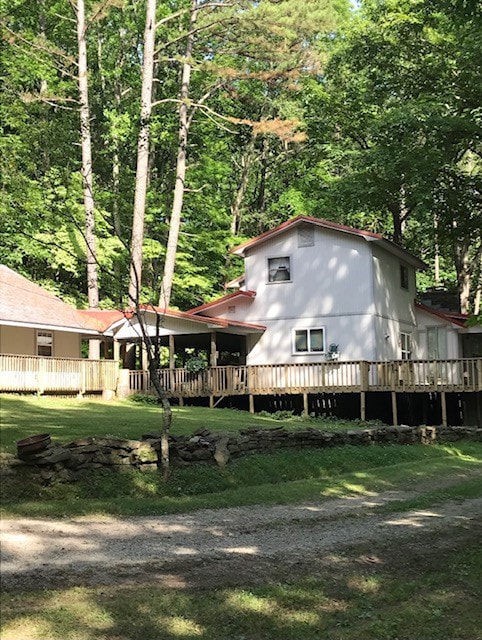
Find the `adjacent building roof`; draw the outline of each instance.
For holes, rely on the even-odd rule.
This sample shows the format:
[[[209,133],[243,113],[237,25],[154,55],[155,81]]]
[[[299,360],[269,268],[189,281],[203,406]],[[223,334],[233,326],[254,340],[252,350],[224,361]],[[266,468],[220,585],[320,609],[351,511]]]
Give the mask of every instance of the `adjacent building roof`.
[[[228,301],[233,301],[238,298],[244,298],[250,300],[256,296],[256,292],[251,290],[240,290],[224,296],[215,300],[204,304],[189,310],[189,313],[196,314],[211,308],[222,304]]]
[[[435,316],[451,324],[457,325],[459,327],[465,327],[466,322],[470,316],[456,312],[450,312],[433,309],[433,308],[428,306],[421,303],[415,303],[416,308],[427,313]]]
[[[87,335],[98,334],[99,330],[97,322],[38,285],[4,265],[0,265],[0,324],[16,326],[33,327],[82,333]]]
[[[418,269],[424,269],[428,267],[424,262],[407,251],[395,243],[386,239],[380,234],[353,228],[330,221],[305,215],[299,215],[241,244],[231,250],[231,253],[244,257],[247,251],[262,243],[279,235],[301,224],[312,224],[327,229],[360,237],[369,242],[375,242],[391,253],[396,255]]]
[[[147,319],[146,325],[149,335],[153,335],[153,316],[161,316],[161,327],[164,333],[168,333],[179,328],[180,325],[169,321],[182,321],[183,332],[188,333],[204,332],[215,329],[225,332],[244,335],[264,332],[266,327],[262,325],[240,322],[217,317],[212,317],[196,315],[190,312],[185,312],[148,305],[141,305],[139,309],[152,317]],[[123,314],[123,318],[111,325],[110,330],[114,332],[117,339],[128,340],[141,337],[136,325],[135,310],[129,310]]]

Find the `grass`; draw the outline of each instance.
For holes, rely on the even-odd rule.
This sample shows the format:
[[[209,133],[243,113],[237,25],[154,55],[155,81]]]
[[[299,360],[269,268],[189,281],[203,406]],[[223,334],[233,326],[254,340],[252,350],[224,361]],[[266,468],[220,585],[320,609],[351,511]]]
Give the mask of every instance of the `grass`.
[[[53,440],[64,443],[80,437],[110,435],[124,438],[138,439],[142,434],[159,431],[162,418],[160,409],[157,405],[133,402],[128,400],[107,402],[89,399],[80,400],[64,398],[0,395],[0,446],[2,451],[14,453],[16,440],[36,434],[47,432],[51,434]],[[200,428],[206,428],[212,431],[225,431],[241,429],[249,427],[272,428],[282,425],[291,429],[302,428],[311,425],[326,429],[343,428],[356,428],[374,425],[370,423],[326,419],[314,420],[304,420],[295,416],[287,417],[285,412],[270,416],[266,414],[251,415],[247,412],[228,409],[211,409],[203,407],[180,407],[174,406],[173,411],[172,433],[177,435],[190,434]],[[277,418],[283,415],[283,422]]]
[[[232,462],[224,468],[202,465],[174,469],[169,483],[163,483],[157,472],[136,470],[99,470],[91,472],[75,483],[40,486],[28,469],[21,474],[8,475],[2,480],[1,513],[4,517],[21,516],[55,517],[98,514],[127,515],[150,515],[185,512],[198,509],[255,504],[282,504],[357,494],[366,495],[388,489],[408,488],[422,479],[440,481],[447,476],[468,473],[480,467],[482,452],[481,444],[464,442],[453,446],[389,446],[353,447],[301,450],[286,450],[268,455],[250,455]],[[157,406],[126,403],[107,403],[41,398],[2,397],[2,446],[9,451],[17,438],[44,431],[56,433],[56,438],[64,442],[79,436],[112,433],[132,439],[155,428],[159,414]],[[274,418],[254,416],[238,411],[197,408],[177,408],[174,429],[175,433],[190,433],[201,426],[211,429],[235,429],[254,425],[267,427],[280,425]],[[304,423],[292,418],[287,424],[294,428]],[[476,478],[474,491],[481,490]]]
[[[300,566],[277,561],[260,581],[247,570],[242,577],[223,566],[218,578],[210,565],[200,574],[210,581],[201,588],[191,585],[186,573],[187,588],[168,589],[162,581],[148,574],[136,582],[46,590],[2,593],[1,640],[213,640],[319,640],[480,640],[482,623],[478,598],[482,560],[479,534],[471,523],[465,522],[457,528],[445,530],[443,536],[417,532],[417,537],[392,544],[382,539],[368,546],[360,545],[325,558],[307,558]],[[349,447],[312,450],[288,450],[268,455],[251,455],[233,462],[223,469],[203,465],[175,470],[169,484],[161,483],[156,472],[96,472],[77,483],[42,487],[25,477],[7,476],[2,480],[3,516],[58,517],[88,514],[139,515],[185,512],[200,508],[255,504],[277,504],[354,495],[373,495],[381,491],[425,487],[416,498],[378,507],[377,512],[424,508],[446,500],[481,496],[482,447],[479,443],[461,442],[450,446],[394,446]],[[158,427],[159,411],[155,406],[122,403],[3,397],[1,437],[4,450],[14,450],[16,439],[47,430],[62,443],[78,436],[112,434],[133,439]],[[279,426],[279,422],[265,416],[253,416],[237,411],[184,408],[175,410],[174,433],[190,433],[200,427],[224,430],[255,426]],[[307,424],[293,418],[286,423],[291,429]]]
[[[433,640],[476,640],[481,638],[482,619],[478,596],[481,576],[482,554],[477,531],[450,530],[451,542],[439,549],[432,536],[420,534],[416,541],[407,542],[402,550],[390,545],[363,546],[323,559],[312,559],[309,571],[284,576],[278,567],[274,578],[261,584],[243,583],[237,585],[167,590],[160,582],[94,587],[78,587],[57,591],[44,591],[3,594],[2,615],[2,640],[151,640],[161,638],[165,640],[270,640],[274,638],[281,640]],[[368,555],[377,561],[370,564],[362,560]]]

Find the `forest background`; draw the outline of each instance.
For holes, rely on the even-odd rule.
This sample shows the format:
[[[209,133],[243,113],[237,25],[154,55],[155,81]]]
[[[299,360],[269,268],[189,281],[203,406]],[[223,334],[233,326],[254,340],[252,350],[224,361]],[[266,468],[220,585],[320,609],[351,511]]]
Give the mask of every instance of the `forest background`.
[[[1,151],[0,261],[78,306],[94,306],[88,295],[87,261],[95,263],[100,308],[124,308],[129,305],[128,293],[139,132],[148,125],[147,191],[143,222],[141,300],[158,304],[169,234],[176,207],[181,219],[171,304],[183,311],[223,294],[225,282],[241,274],[242,263],[229,256],[229,248],[296,215],[305,214],[384,234],[425,260],[431,268],[418,276],[420,291],[437,285],[458,292],[461,311],[479,313],[481,305],[482,217],[482,7],[471,0],[366,0],[355,6],[347,0],[219,0],[157,0],[150,114],[142,112],[141,95],[147,0],[62,0],[0,0]],[[84,134],[78,109],[84,104],[79,89],[79,10],[85,11],[84,35],[88,85],[88,122],[92,157],[90,173],[95,249],[86,249],[86,175],[81,146]],[[175,186],[180,179],[180,158],[185,160],[181,197]]]

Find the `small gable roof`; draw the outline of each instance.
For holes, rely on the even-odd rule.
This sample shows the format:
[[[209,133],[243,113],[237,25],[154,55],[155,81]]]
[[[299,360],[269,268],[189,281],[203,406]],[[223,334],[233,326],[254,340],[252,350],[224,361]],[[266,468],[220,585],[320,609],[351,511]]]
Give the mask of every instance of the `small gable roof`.
[[[244,298],[250,300],[256,296],[256,292],[251,290],[240,290],[229,294],[189,310],[189,314],[199,314],[206,310],[211,308],[239,298]]]
[[[299,215],[251,239],[244,242],[231,250],[231,253],[244,257],[247,251],[261,244],[266,241],[283,233],[301,224],[311,224],[321,228],[327,229],[359,237],[370,242],[375,242],[391,253],[397,256],[418,269],[424,269],[428,267],[424,262],[397,244],[385,238],[380,234],[358,229],[323,219],[304,215]]]
[[[46,328],[81,333],[90,335],[99,333],[97,322],[43,288],[4,265],[0,265],[0,324],[16,326]]]
[[[465,327],[468,319],[467,315],[455,312],[448,312],[434,309],[426,305],[417,302],[415,305],[416,309],[417,309],[428,314],[430,314],[444,321],[448,324],[452,324],[458,327]]]

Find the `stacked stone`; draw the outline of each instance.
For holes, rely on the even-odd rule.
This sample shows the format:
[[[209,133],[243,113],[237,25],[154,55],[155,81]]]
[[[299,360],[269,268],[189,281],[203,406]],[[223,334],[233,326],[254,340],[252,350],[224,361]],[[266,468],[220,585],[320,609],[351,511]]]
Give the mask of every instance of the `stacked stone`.
[[[366,446],[374,444],[401,444],[406,445],[420,443],[426,444],[471,440],[482,441],[482,429],[474,427],[413,427],[401,426],[340,431],[325,431],[313,428],[287,430],[282,427],[271,429],[249,428],[236,432],[223,433],[200,429],[190,436],[169,436],[170,460],[173,467],[198,463],[226,465],[230,459],[253,453],[266,453],[287,448],[318,448],[351,445],[356,446]],[[30,466],[38,469],[41,478],[45,483],[74,480],[81,474],[93,469],[108,468],[124,469],[135,468],[143,470],[158,469],[160,456],[160,440],[157,434],[147,434],[139,441],[108,437],[96,437],[82,438],[65,445],[51,444],[41,452],[22,456],[21,460],[10,460],[9,468]]]

